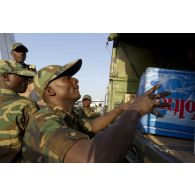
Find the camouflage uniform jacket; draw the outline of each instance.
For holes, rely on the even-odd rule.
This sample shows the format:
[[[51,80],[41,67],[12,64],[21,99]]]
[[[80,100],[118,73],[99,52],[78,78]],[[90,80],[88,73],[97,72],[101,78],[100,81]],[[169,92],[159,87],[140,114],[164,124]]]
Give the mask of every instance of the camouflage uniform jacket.
[[[28,116],[36,111],[37,111],[38,108],[36,104],[28,99],[20,96],[16,93],[14,91],[6,89],[0,89],[0,162],[15,162],[19,160],[18,157],[19,157],[21,152],[22,138],[24,133],[25,125],[26,124],[29,117]]]
[[[82,108],[78,108],[78,110],[76,112],[79,118],[84,119],[93,119],[99,116],[101,116],[96,112],[95,108],[90,107],[86,108],[80,107]]]
[[[30,118],[24,137],[25,149],[23,152],[25,162],[63,162],[65,156],[68,151],[72,146],[75,143],[81,139],[90,139],[86,133],[86,132],[91,130],[91,124],[85,120],[81,120],[76,117],[69,114],[65,112],[58,107],[51,108],[47,106],[42,108]]]

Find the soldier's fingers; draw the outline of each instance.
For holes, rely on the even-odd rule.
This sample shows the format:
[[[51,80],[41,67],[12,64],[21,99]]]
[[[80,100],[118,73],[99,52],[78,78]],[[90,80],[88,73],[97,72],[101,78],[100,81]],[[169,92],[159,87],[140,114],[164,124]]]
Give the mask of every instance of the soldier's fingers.
[[[171,105],[167,103],[159,102],[152,100],[153,106],[156,107],[170,107]]]
[[[160,111],[155,108],[154,108],[151,113],[157,117],[163,117],[163,116],[160,112]]]
[[[143,94],[145,95],[149,95],[153,94],[156,90],[160,88],[160,84],[158,84],[154,86],[150,89]]]
[[[171,93],[167,91],[166,91],[156,94],[149,95],[150,99],[154,100],[162,98],[170,95]]]

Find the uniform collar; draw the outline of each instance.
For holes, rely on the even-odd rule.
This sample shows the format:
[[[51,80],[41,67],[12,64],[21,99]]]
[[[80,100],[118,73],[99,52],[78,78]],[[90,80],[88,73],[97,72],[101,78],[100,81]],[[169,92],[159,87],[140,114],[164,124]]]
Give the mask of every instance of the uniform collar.
[[[19,96],[15,91],[8,89],[2,89],[1,87],[0,92],[2,94],[10,95]]]
[[[58,106],[54,106],[54,107],[48,105],[48,108],[52,109],[56,115],[57,115],[65,119],[65,118],[74,119],[75,117],[75,116],[70,114],[69,112],[65,112],[62,108]]]

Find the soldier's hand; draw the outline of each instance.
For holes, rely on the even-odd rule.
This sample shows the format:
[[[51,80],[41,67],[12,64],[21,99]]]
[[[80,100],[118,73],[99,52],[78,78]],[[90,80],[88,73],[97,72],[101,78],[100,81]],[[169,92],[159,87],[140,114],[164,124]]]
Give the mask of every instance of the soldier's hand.
[[[135,99],[131,100],[125,103],[120,104],[119,109],[121,112],[126,110],[129,109],[130,104],[134,102],[136,100],[133,100]]]
[[[166,91],[158,94],[153,94],[158,88],[159,90],[160,85],[156,85],[149,90],[142,96],[140,96],[136,97],[134,102],[133,102],[129,105],[129,109],[133,109],[140,113],[142,116],[149,113],[152,113],[158,116],[160,116],[160,113],[156,110],[154,109],[157,107],[170,107],[170,105],[166,103],[162,103],[155,100],[157,100],[163,97],[170,95],[170,93]]]

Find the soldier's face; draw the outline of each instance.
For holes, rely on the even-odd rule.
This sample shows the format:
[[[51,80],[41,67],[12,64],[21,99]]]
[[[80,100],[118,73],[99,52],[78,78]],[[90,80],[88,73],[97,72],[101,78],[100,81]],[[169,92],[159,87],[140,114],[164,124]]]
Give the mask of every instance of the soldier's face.
[[[82,101],[83,107],[90,107],[91,101],[87,99],[85,99]]]
[[[78,80],[75,78],[67,76],[63,76],[56,79],[49,84],[49,86],[53,88],[55,92],[58,99],[59,100],[64,102],[65,101],[73,101],[73,102],[79,99],[80,98],[80,94],[79,89]]]
[[[12,55],[15,61],[19,63],[23,63],[25,61],[26,57],[26,50],[24,48],[20,47],[16,48],[16,49],[12,51]]]
[[[17,93],[24,93],[26,90],[28,86],[28,81],[29,77],[22,76],[13,74],[9,74],[9,82],[8,84],[10,89],[11,89]]]

